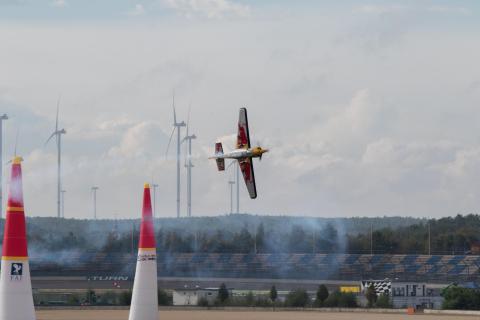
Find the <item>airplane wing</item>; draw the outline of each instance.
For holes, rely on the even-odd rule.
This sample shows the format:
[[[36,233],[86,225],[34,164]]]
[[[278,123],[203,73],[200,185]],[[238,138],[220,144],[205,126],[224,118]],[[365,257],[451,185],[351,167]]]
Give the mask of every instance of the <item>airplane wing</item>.
[[[241,148],[245,149],[250,148],[250,144],[249,129],[248,125],[247,112],[246,108],[241,108],[239,114],[238,128],[237,139],[237,148]]]
[[[247,187],[248,193],[249,191],[250,198],[255,199],[257,196],[256,186],[254,174],[253,163],[251,158],[245,158],[240,160],[239,161],[239,165]]]

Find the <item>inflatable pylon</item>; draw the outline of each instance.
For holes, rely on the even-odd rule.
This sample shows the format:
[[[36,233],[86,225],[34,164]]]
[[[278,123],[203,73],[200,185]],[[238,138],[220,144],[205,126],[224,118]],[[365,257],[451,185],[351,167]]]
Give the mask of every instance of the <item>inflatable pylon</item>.
[[[6,209],[6,216],[2,251],[0,279],[0,320],[34,320],[35,316],[27,248],[26,225],[23,202],[22,179],[21,164],[22,158],[16,156],[12,161],[12,165],[7,208]]]
[[[139,246],[134,283],[130,311],[129,320],[158,320],[158,303],[157,278],[156,245],[151,203],[150,188],[149,184],[145,184],[144,188],[142,216],[141,221]]]

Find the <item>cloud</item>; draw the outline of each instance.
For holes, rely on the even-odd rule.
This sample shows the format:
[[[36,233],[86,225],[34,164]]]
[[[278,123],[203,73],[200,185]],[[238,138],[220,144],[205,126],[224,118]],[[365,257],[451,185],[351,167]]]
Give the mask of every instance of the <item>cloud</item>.
[[[251,8],[247,5],[240,4],[229,0],[163,0],[166,6],[178,12],[185,17],[190,18],[197,16],[205,17],[211,19],[220,19],[228,16],[241,17],[248,17],[251,13]]]
[[[382,14],[395,13],[407,11],[408,7],[401,5],[363,5],[356,10],[359,12],[369,14],[377,14],[375,15]]]
[[[150,121],[143,121],[128,128],[123,135],[120,144],[111,148],[108,152],[108,156],[115,157],[136,158],[140,157],[153,159],[154,157],[163,156],[163,153],[159,150],[164,150],[166,146],[166,142],[168,137],[162,130],[158,124]]]
[[[63,8],[67,6],[69,4],[64,0],[53,0],[50,4],[52,7]]]
[[[21,5],[22,5],[26,4],[27,0],[0,0],[0,6]]]
[[[118,212],[122,217],[139,217],[143,182],[155,179],[159,185],[158,213],[162,216],[175,216],[175,136],[169,157],[165,160],[165,149],[172,126],[172,89],[176,91],[177,116],[186,121],[188,105],[192,100],[191,129],[199,137],[193,143],[194,160],[193,179],[194,215],[224,213],[229,207],[228,181],[234,171],[218,172],[214,161],[206,159],[212,154],[216,138],[223,140],[225,149],[234,145],[235,136],[224,136],[235,132],[239,106],[248,106],[252,142],[259,140],[272,151],[254,164],[259,198],[252,202],[241,183],[241,210],[245,212],[326,216],[381,215],[399,214],[439,216],[476,210],[480,176],[478,136],[474,133],[479,117],[478,72],[474,67],[480,49],[478,32],[460,25],[445,34],[441,19],[424,19],[425,28],[419,30],[405,26],[410,10],[375,15],[344,12],[340,15],[323,8],[332,19],[320,19],[317,12],[306,12],[300,17],[265,21],[258,18],[239,24],[220,19],[213,24],[195,18],[186,23],[166,19],[160,23],[133,21],[95,24],[91,21],[64,25],[60,28],[33,22],[29,25],[5,24],[0,34],[9,50],[0,51],[3,72],[0,76],[1,108],[12,118],[6,122],[7,142],[5,153],[11,155],[16,128],[21,124],[19,149],[24,158],[24,188],[29,214],[51,216],[55,213],[56,149],[54,144],[43,145],[54,125],[57,94],[62,91],[61,124],[68,132],[63,138],[64,187],[67,191],[66,215],[84,218],[91,215],[91,185],[99,185],[99,215],[107,218]],[[382,57],[358,49],[359,39],[383,49],[394,43],[396,50],[382,50]],[[331,40],[357,27],[360,36],[339,44]],[[185,207],[185,171],[181,160],[182,214]],[[192,11],[196,17],[208,17],[207,13]],[[220,14],[227,18],[235,14],[227,11]]]
[[[136,4],[135,7],[128,12],[128,15],[133,16],[140,16],[145,14],[146,12],[144,6],[141,4]]]
[[[465,7],[454,6],[436,5],[427,8],[427,11],[439,13],[449,13],[465,15],[469,15],[472,13],[471,10]]]

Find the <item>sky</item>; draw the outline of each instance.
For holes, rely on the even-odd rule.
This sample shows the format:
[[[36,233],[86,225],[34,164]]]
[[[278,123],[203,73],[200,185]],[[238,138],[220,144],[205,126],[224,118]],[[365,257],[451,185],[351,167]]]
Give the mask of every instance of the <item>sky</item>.
[[[480,71],[478,60],[480,53],[480,4],[476,1],[356,1],[127,0],[0,0],[0,113],[7,113],[10,119],[4,123],[5,163],[13,154],[16,139],[17,153],[23,156],[25,207],[29,216],[54,216],[56,212],[56,144],[44,144],[54,129],[56,106],[60,98],[60,126],[68,132],[63,138],[63,182],[66,218],[90,218],[93,214],[91,186],[99,186],[97,215],[101,218],[135,218],[140,216],[143,183],[157,182],[157,217],[176,216],[174,140],[167,157],[165,153],[172,128],[172,96],[175,91],[177,115],[186,122],[190,108],[189,129],[199,137],[193,143],[193,215],[222,215],[230,210],[229,182],[234,171],[219,172],[211,159],[216,141],[222,141],[226,150],[233,148],[239,107],[248,107],[251,141],[271,150],[261,162],[254,160],[259,198],[250,201],[243,182],[240,186],[240,211],[255,214],[302,215],[323,217],[394,216],[438,217],[479,212],[480,198]],[[186,172],[182,158],[182,216],[186,211]],[[8,178],[8,163],[3,170]]]

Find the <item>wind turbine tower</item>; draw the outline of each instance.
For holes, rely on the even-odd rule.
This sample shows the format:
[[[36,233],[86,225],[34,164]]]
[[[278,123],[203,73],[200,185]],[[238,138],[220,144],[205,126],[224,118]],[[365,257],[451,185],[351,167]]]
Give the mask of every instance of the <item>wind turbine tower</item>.
[[[65,214],[64,216],[65,210],[65,196],[66,190],[62,190],[61,193],[61,202],[62,206],[61,207],[62,211],[61,214],[62,218],[65,218]]]
[[[177,164],[177,196],[176,200],[177,208],[177,218],[181,217],[180,216],[180,151],[181,141],[180,136],[181,132],[181,128],[186,126],[186,123],[184,121],[178,122],[177,121],[175,106],[175,98],[173,95],[173,104],[172,102],[173,110],[174,120],[172,133],[171,133],[168,145],[167,146],[167,153],[168,155],[168,151],[171,141],[174,132],[177,131],[177,156],[176,160]]]
[[[8,115],[4,114],[0,117],[0,160],[1,164],[0,173],[0,219],[2,218],[3,210],[3,137],[4,139],[3,130],[3,121],[8,119]]]
[[[239,188],[240,182],[239,183],[240,176],[239,171],[239,165],[236,165],[236,175],[235,179],[236,183],[236,212],[237,214],[241,213],[239,212],[240,194]]]
[[[66,133],[66,129],[59,129],[58,126],[59,112],[59,108],[60,98],[57,103],[57,108],[56,119],[55,130],[47,140],[45,144],[46,144],[54,137],[56,138],[57,148],[57,217],[61,217],[61,192],[62,188],[61,173],[61,136]]]
[[[193,134],[189,135],[189,117],[188,115],[186,130],[186,135],[182,141],[187,143],[187,160],[185,166],[187,169],[187,216],[191,218],[192,204],[191,198],[192,190],[192,168],[194,167],[191,160],[192,156],[192,140],[196,139],[197,138],[195,134]]]
[[[99,188],[100,187],[94,186],[91,188],[93,195],[93,215],[95,221],[97,218],[97,191]]]
[[[233,186],[235,183],[235,181],[231,180],[228,181],[228,182],[230,189],[230,215],[234,214],[233,213]]]
[[[153,193],[153,218],[156,218],[157,205],[156,204],[156,190],[159,186],[158,184],[154,183],[152,183]]]

